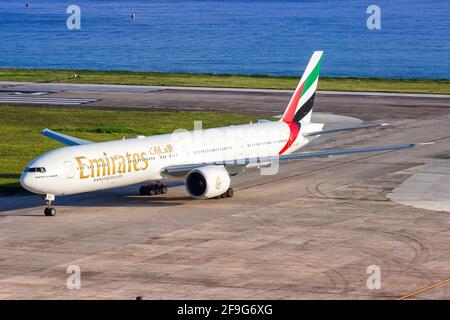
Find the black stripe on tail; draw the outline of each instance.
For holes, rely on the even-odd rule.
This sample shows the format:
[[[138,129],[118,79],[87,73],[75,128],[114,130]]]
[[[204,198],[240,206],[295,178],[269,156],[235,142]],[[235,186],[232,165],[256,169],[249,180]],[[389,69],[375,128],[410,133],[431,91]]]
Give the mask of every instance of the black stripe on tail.
[[[315,95],[316,93],[314,92],[312,96],[301,106],[297,112],[294,117],[294,122],[299,122],[312,110],[314,102]]]

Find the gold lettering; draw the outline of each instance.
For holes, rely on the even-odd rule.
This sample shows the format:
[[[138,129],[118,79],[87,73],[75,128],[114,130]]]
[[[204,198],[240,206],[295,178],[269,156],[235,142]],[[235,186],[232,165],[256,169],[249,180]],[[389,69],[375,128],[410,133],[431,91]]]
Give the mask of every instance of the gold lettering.
[[[143,152],[141,154],[142,161],[143,159],[143,164],[144,164],[142,168],[140,169],[142,170],[146,170],[148,167],[148,160],[146,156],[146,154],[147,153]]]
[[[109,160],[109,158],[108,158],[106,153],[104,153],[102,154],[106,157],[104,159],[106,167],[107,174],[108,176],[111,175],[111,166]]]
[[[110,162],[112,167],[111,170],[111,174],[113,174],[113,176],[116,172],[116,170],[115,161],[116,157],[112,157],[111,155],[110,160]]]
[[[132,153],[127,152],[123,155],[108,156],[106,153],[103,153],[104,158],[89,159],[83,156],[75,157],[79,168],[80,173],[79,175],[80,179],[84,179],[88,178],[113,175],[119,173],[136,172],[148,169],[150,162],[146,152],[136,153]],[[173,147],[171,145],[167,145],[162,151],[160,146],[156,146],[150,149],[150,155],[155,154],[164,154],[168,152],[172,152]],[[88,172],[84,172],[86,168]]]
[[[125,173],[126,171],[126,161],[124,157],[120,155],[115,157],[119,158],[120,162],[119,164],[118,173]]]
[[[138,167],[140,158],[139,154],[135,153],[134,155],[133,153],[133,167],[135,172],[140,171],[140,168]]]
[[[97,173],[96,176],[99,177],[100,175],[105,176],[106,174],[106,170],[105,161],[101,158],[97,159],[91,159],[89,160],[91,168],[91,177],[94,177],[95,175],[95,171],[94,173],[95,168],[97,169],[96,172]],[[102,170],[102,172],[100,172],[100,167]]]
[[[127,164],[128,164],[128,168],[127,172],[131,172],[131,161],[130,157],[131,159],[131,154],[127,152],[126,154]]]
[[[75,157],[76,160],[78,164],[80,171],[80,179],[84,179],[89,178],[89,175],[85,175],[84,172],[84,168],[85,164],[82,161],[82,159],[86,159],[86,157],[82,156],[78,157]]]

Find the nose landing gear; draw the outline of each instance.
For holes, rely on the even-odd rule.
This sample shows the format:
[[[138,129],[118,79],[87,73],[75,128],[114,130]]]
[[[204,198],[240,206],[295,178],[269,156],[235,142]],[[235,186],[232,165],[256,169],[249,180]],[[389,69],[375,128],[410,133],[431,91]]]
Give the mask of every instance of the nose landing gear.
[[[46,216],[55,216],[56,214],[56,209],[52,207],[46,207],[44,210],[45,217]]]
[[[47,205],[44,211],[45,216],[55,216],[56,214],[56,210],[52,205],[53,201],[55,200],[55,196],[50,194],[47,194],[45,198],[47,202]]]
[[[168,190],[166,186],[164,184],[156,183],[157,184],[152,184],[140,187],[139,190],[140,195],[153,195],[166,194]]]

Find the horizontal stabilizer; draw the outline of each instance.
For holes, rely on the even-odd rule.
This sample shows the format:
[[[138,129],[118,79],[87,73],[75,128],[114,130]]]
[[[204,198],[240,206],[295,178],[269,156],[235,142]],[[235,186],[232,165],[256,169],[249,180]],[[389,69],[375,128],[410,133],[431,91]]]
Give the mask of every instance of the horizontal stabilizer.
[[[366,124],[363,124],[356,126],[340,128],[326,130],[310,132],[311,133],[305,133],[302,135],[306,137],[313,136],[327,134],[335,133],[340,132],[353,130],[377,127],[381,127],[389,125],[389,123],[380,123],[382,124],[374,123],[370,123]]]
[[[42,130],[41,134],[52,139],[62,143],[69,146],[88,144],[92,143],[93,142],[66,135],[62,134],[51,130],[46,128],[47,129]]]

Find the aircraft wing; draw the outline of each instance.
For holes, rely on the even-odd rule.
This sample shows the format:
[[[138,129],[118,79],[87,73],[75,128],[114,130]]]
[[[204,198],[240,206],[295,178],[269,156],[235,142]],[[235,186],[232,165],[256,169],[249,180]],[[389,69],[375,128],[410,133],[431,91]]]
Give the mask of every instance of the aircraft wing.
[[[302,135],[306,137],[311,136],[320,135],[334,133],[338,132],[354,130],[368,128],[377,127],[381,127],[389,125],[389,123],[367,123],[365,124],[361,124],[357,126],[355,126],[340,128],[325,130],[306,133]]]
[[[338,155],[346,155],[360,153],[366,153],[390,151],[413,148],[426,144],[432,144],[430,143],[421,143],[419,144],[405,144],[386,146],[370,147],[366,147],[346,149],[328,150],[308,152],[298,153],[286,155],[266,157],[246,158],[223,161],[214,161],[206,163],[202,163],[189,165],[189,164],[177,166],[171,166],[166,168],[161,172],[169,175],[180,176],[187,173],[193,169],[209,165],[222,165],[226,167],[228,171],[235,171],[248,165],[252,165],[254,166],[260,164],[263,166],[277,161],[282,162],[292,160],[297,160],[313,158],[317,157],[321,158],[325,158]]]
[[[66,135],[62,134],[51,130],[47,128],[43,130],[42,130],[41,134],[52,139],[67,145],[70,146],[80,145],[85,144],[89,144],[93,142]]]

